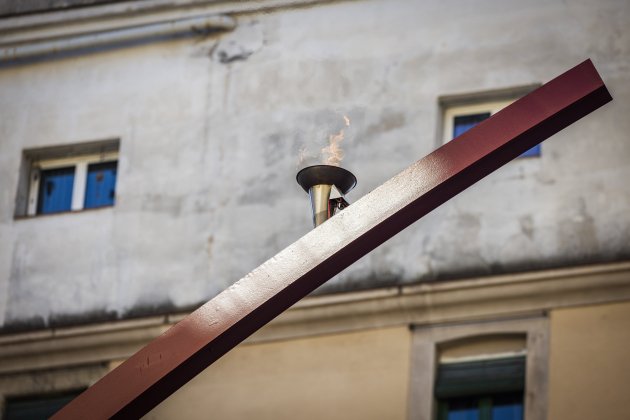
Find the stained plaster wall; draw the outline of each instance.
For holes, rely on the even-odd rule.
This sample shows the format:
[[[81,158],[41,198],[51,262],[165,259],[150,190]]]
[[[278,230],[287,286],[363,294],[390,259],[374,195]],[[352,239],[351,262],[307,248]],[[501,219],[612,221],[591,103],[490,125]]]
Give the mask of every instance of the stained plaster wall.
[[[177,417],[192,419],[207,418],[209,411],[215,418],[228,419],[256,418],[261,419],[277,419],[294,418],[298,412],[301,419],[405,419],[407,405],[410,339],[409,329],[402,327],[330,335],[252,345],[243,345],[228,354],[161,403],[146,415],[147,419],[167,419]],[[242,366],[252,366],[248,370]]]
[[[420,2],[376,0],[334,3],[237,16],[237,30],[227,34],[159,42],[0,67],[0,323],[6,328],[37,327],[191,307],[213,296],[311,229],[307,197],[294,181],[297,168],[317,161],[314,156],[298,164],[299,151],[304,145],[312,156],[325,145],[327,136],[341,129],[343,113],[351,118],[344,145],[346,157],[342,165],[356,173],[360,183],[347,199],[355,200],[441,144],[440,96],[529,85],[546,81],[587,58],[592,58],[616,101],[543,143],[542,157],[517,160],[450,201],[322,287],[320,293],[461,276],[621,259],[630,256],[630,163],[630,82],[630,8],[625,1],[578,2],[542,1]],[[121,139],[116,205],[112,208],[15,220],[14,216],[21,153],[24,149],[113,138]]]
[[[625,350],[630,343],[630,336],[627,326],[630,319],[630,303],[620,303],[555,310],[551,312],[551,343],[550,376],[549,380],[550,396],[549,418],[560,419],[589,419],[601,416],[605,418],[624,418],[627,414],[627,385],[630,372],[630,364]]]

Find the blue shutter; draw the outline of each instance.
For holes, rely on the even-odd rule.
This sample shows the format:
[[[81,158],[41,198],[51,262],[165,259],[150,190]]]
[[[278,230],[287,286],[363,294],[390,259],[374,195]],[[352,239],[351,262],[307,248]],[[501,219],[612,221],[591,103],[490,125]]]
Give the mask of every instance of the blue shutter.
[[[482,121],[490,117],[491,113],[480,113],[476,114],[457,116],[454,118],[453,131],[453,138],[457,137],[470,129]],[[541,145],[539,144],[523,153],[518,157],[535,157],[541,155]]]
[[[42,170],[40,174],[40,182],[38,200],[38,205],[37,214],[45,214],[71,210],[72,198],[74,180],[75,166],[48,170]]]
[[[117,162],[100,163],[88,165],[85,197],[84,208],[92,208],[106,206],[112,206],[115,201],[115,189],[117,170]]]
[[[457,116],[454,118],[453,133],[453,138],[457,137],[470,129],[475,126],[482,121],[490,117],[491,114],[488,111],[487,113],[483,113],[467,115]]]
[[[541,146],[542,145],[538,144],[537,145],[528,150],[519,156],[522,157],[533,157],[540,156],[541,154]]]

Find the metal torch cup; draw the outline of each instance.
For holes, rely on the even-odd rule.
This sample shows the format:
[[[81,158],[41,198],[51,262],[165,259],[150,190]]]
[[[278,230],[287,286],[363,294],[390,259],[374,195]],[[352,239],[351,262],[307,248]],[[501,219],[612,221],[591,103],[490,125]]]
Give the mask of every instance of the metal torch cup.
[[[296,177],[298,184],[309,194],[311,203],[313,222],[315,228],[330,218],[340,209],[348,205],[342,197],[356,186],[357,181],[355,176],[349,171],[340,167],[329,165],[313,165],[305,168],[299,171]]]

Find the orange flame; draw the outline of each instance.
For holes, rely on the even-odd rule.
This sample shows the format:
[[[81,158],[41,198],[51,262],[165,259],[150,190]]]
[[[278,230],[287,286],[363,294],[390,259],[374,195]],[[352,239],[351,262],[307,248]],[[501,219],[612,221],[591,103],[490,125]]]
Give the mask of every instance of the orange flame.
[[[344,153],[341,148],[340,144],[344,139],[345,131],[345,127],[347,127],[350,125],[350,119],[344,115],[343,118],[346,126],[337,133],[329,136],[329,144],[321,150],[323,161],[326,164],[335,166],[339,166],[344,157]]]

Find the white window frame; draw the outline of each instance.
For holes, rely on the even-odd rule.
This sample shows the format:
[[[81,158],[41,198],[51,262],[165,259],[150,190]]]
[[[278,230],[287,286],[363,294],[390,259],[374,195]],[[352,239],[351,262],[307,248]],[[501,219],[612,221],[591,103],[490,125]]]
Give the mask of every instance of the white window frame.
[[[87,178],[87,169],[90,164],[97,163],[118,162],[119,153],[116,151],[102,153],[81,155],[69,157],[49,159],[44,158],[33,160],[31,167],[29,182],[29,191],[27,213],[28,216],[34,216],[38,215],[37,211],[39,195],[39,188],[41,171],[44,170],[74,166],[75,170],[74,176],[71,206],[71,211],[78,211],[83,210],[84,206]]]
[[[453,139],[452,135],[454,127],[454,121],[455,117],[486,113],[490,113],[491,116],[515,101],[515,100],[502,100],[488,101],[471,104],[450,106],[446,107],[444,113],[443,140],[442,138],[443,144],[445,144]]]

